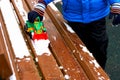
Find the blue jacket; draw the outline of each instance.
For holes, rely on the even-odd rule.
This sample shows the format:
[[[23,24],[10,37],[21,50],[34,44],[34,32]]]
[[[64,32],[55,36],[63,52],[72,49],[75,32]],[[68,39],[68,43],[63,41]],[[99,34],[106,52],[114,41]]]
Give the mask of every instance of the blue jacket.
[[[63,15],[64,19],[68,20],[69,21],[76,22],[89,23],[93,21],[98,20],[108,15],[110,11],[110,6],[111,4],[120,2],[120,0],[62,0],[63,4],[62,9],[63,7]],[[44,0],[47,5],[49,3],[54,0]]]

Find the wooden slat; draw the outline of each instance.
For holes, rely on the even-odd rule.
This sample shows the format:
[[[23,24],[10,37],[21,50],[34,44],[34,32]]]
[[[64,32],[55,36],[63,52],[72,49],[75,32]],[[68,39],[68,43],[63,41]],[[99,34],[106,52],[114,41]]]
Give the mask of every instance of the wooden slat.
[[[6,56],[4,54],[6,53],[1,53],[0,56],[0,77],[3,79],[7,79],[12,75],[12,71],[11,68],[6,59]]]
[[[0,77],[3,79],[8,79],[12,74],[12,72],[9,60],[6,49],[3,37],[1,28],[2,24],[0,22]]]
[[[17,58],[16,61],[16,63],[18,67],[18,71],[20,80],[41,80],[41,78],[37,70],[32,57],[28,56],[30,57],[27,57],[20,59]]]

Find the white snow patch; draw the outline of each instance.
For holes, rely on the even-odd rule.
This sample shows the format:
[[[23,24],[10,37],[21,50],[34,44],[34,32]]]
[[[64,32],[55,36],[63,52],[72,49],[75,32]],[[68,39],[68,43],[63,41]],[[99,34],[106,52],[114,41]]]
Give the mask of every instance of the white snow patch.
[[[30,61],[30,58],[26,58],[25,57],[26,61]]]
[[[87,53],[92,57],[93,57],[92,53],[90,53],[88,49],[84,46],[80,44],[80,47],[82,47],[82,50]]]
[[[19,58],[23,58],[25,56],[29,56],[30,55],[26,45],[23,37],[19,28],[19,25],[17,23],[13,10],[9,1],[10,0],[2,0],[0,5],[1,7],[1,11],[3,15],[4,20],[7,28],[8,32],[12,45],[12,46],[14,50],[15,56]]]
[[[23,5],[22,0],[14,0],[17,7],[20,13],[23,18],[24,22],[26,22],[27,18],[27,13],[24,8]]]
[[[83,59],[83,57],[80,53],[79,56],[82,61]]]
[[[64,22],[65,25],[68,31],[72,33],[76,33],[75,32],[68,24]]]
[[[90,61],[89,62],[89,63],[94,64],[96,68],[99,68],[100,66],[96,60],[95,59]]]
[[[61,0],[54,0],[53,2],[56,4],[57,3],[63,1]]]
[[[38,62],[38,58],[37,57],[35,58],[36,62]]]
[[[53,3],[52,1],[51,3],[47,4],[55,11],[59,11],[57,8]]]
[[[9,79],[12,80],[16,80],[15,73],[13,73],[12,77],[11,75]]]
[[[58,67],[61,69],[63,69],[63,66]]]
[[[66,68],[64,71],[67,72]]]
[[[57,37],[56,39],[56,36],[52,36],[52,37],[56,42]]]
[[[106,79],[102,76],[97,78],[99,79],[97,80],[104,80]]]
[[[50,42],[47,38],[47,40],[35,40],[33,41],[31,40],[32,43],[37,55],[43,55],[45,53],[49,56],[51,54],[49,48],[48,47]]]
[[[75,53],[75,50],[71,51],[74,53]]]
[[[70,78],[70,76],[68,75],[66,75],[64,76],[66,80],[69,80]]]

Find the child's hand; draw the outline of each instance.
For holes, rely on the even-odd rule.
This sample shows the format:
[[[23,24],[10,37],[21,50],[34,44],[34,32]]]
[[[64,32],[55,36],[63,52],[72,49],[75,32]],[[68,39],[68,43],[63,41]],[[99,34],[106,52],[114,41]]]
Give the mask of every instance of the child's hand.
[[[111,7],[111,13],[110,11],[109,19],[113,19],[112,24],[116,26],[116,25],[120,24],[120,3],[114,3]]]

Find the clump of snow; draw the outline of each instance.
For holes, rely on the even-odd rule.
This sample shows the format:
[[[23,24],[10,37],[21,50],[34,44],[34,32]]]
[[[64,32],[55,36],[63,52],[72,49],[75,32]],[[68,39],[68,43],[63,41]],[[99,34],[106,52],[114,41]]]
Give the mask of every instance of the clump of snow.
[[[102,76],[97,78],[99,79],[97,80],[104,80],[106,79]]]
[[[99,68],[100,66],[96,60],[95,59],[90,61],[89,62],[89,63],[94,64],[96,68]]]
[[[63,66],[58,67],[61,69],[63,69]]]
[[[83,59],[83,57],[80,53],[79,56],[82,61]]]
[[[65,25],[68,31],[72,33],[75,33],[73,29],[66,23],[64,22]]]
[[[63,76],[65,77],[65,80],[69,80],[70,78],[70,76],[68,75]]]
[[[57,3],[63,1],[61,0],[54,0],[53,2],[56,4]]]
[[[12,80],[16,80],[15,74],[12,75],[12,77],[11,75],[9,79]]]
[[[37,57],[35,58],[36,62],[38,62],[38,58]]]
[[[30,61],[30,58],[26,58],[25,57],[26,61]]]
[[[64,71],[67,72],[66,68]]]
[[[75,53],[75,50],[71,51],[74,53]]]
[[[52,37],[56,42],[56,36],[52,36]]]
[[[43,55],[45,53],[49,56],[51,54],[49,48],[48,47],[50,42],[47,38],[47,40],[41,40],[43,39],[39,40],[36,40],[32,41],[34,49],[35,49],[37,55]]]
[[[88,53],[91,57],[93,57],[92,53],[90,53],[88,49],[84,46],[80,44],[80,46],[84,52]]]

